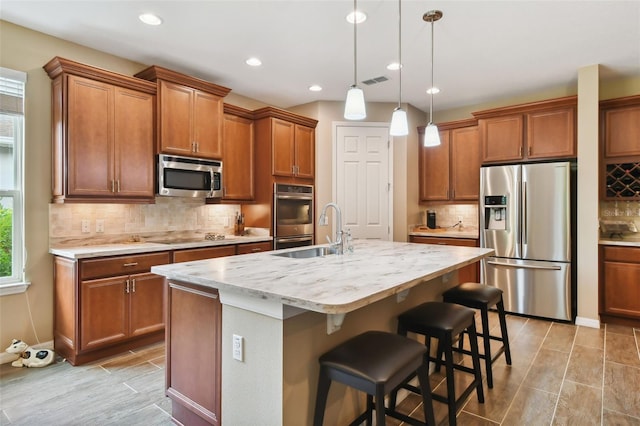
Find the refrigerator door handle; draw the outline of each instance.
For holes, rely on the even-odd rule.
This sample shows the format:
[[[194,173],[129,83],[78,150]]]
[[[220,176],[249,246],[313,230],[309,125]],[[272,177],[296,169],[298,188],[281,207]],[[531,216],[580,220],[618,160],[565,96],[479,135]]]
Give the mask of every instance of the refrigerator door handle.
[[[527,213],[528,209],[527,202],[527,184],[524,180],[522,183],[522,229],[522,244],[526,246],[528,238],[527,235]]]
[[[505,263],[494,261],[487,261],[487,264],[498,266],[509,267],[522,269],[526,269],[549,270],[561,270],[561,266],[547,266],[531,265],[515,264]]]

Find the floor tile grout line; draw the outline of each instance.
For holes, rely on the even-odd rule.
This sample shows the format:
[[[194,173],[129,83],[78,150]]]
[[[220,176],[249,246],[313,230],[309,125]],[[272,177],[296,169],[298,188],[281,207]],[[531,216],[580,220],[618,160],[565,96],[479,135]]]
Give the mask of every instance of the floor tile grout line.
[[[600,424],[604,424],[604,395],[605,385],[606,365],[607,351],[606,353],[607,347],[607,325],[608,324],[604,323],[604,328],[603,349],[602,372],[602,378],[601,401]]]
[[[640,420],[640,417],[637,417],[633,415],[621,411],[610,409],[607,410],[610,411],[610,412],[619,414],[623,416],[630,417],[630,418]]]
[[[552,424],[554,419],[555,418],[560,399],[564,387],[568,369],[574,349],[575,344],[579,330],[579,326],[577,326],[575,330],[574,337],[572,342],[571,347],[565,368],[558,395],[551,419]],[[550,328],[550,330],[553,326],[553,323]]]

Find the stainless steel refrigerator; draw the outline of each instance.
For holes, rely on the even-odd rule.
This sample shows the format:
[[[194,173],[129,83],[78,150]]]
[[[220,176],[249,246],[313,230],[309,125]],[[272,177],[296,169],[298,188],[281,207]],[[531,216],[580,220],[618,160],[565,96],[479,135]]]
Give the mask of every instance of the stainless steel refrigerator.
[[[572,263],[572,230],[573,206],[575,198],[572,193],[572,170],[576,166],[570,162],[557,162],[481,167],[480,190],[480,238],[482,247],[495,249],[495,256],[484,259],[482,266],[483,283],[503,289],[505,308],[509,312],[562,320],[573,321],[575,317],[575,294]]]

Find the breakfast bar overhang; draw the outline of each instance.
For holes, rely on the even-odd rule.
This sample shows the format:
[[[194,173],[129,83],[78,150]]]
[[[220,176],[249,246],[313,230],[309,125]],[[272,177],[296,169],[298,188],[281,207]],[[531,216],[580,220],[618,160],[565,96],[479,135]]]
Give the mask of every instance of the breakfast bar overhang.
[[[281,255],[297,249],[252,254],[153,267],[152,272],[165,276],[167,302],[167,392],[173,403],[173,415],[175,420],[208,424],[249,425],[296,425],[312,423],[318,370],[318,356],[347,339],[368,330],[395,331],[397,314],[428,300],[441,300],[441,292],[458,283],[456,270],[494,253],[492,249],[378,241],[356,241],[354,252],[341,255],[333,254],[304,258],[292,258]],[[330,391],[325,418],[326,424],[344,424],[355,418],[363,408],[363,396],[340,385],[333,385]],[[234,336],[241,338],[241,360],[234,359]],[[213,307],[212,303],[218,303],[220,313],[210,316],[207,306]],[[199,354],[198,348],[215,353]],[[193,355],[191,364],[185,354]],[[217,371],[210,363],[219,363]]]

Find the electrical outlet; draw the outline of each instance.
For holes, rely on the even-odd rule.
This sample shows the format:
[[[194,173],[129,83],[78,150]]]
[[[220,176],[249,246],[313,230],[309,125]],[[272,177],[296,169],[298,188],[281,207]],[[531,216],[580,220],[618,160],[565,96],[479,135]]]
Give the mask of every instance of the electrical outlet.
[[[458,222],[461,223],[463,222],[463,216],[458,216]]]
[[[233,334],[233,359],[243,362],[244,345],[243,342],[243,337],[238,335]]]
[[[96,233],[104,233],[104,219],[97,219],[96,222]]]
[[[230,221],[228,216],[225,216],[223,219],[223,226],[226,228],[230,226]]]
[[[90,231],[90,221],[86,219],[83,219],[81,222],[81,232],[84,233],[89,233]]]

